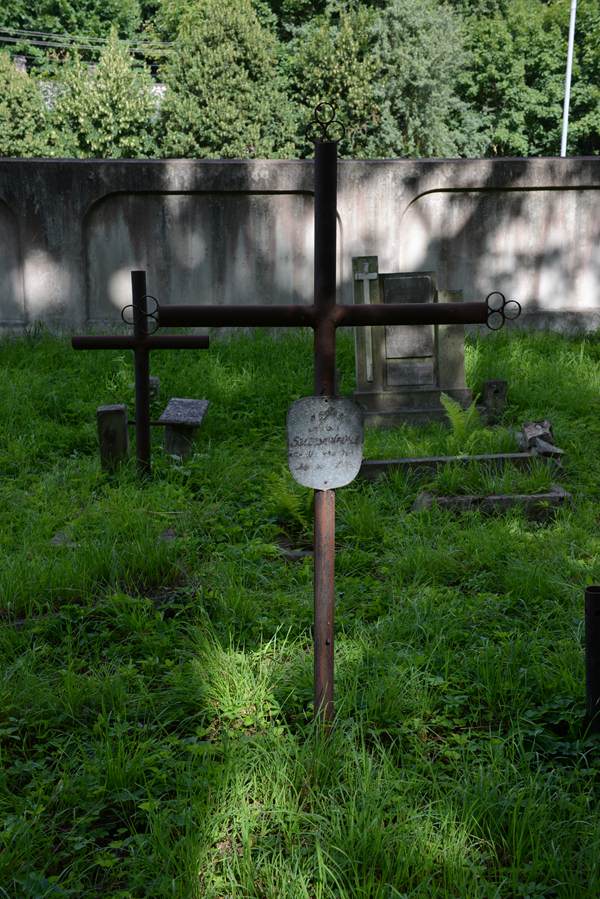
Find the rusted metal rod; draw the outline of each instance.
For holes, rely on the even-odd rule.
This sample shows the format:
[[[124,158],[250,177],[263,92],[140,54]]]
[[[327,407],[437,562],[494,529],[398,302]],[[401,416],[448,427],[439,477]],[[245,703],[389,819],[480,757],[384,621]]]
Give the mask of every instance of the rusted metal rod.
[[[489,311],[486,302],[450,303],[409,303],[395,304],[387,303],[363,305],[337,305],[334,310],[337,327],[365,326],[370,325],[418,325],[487,323]]]
[[[600,733],[600,585],[586,587],[585,596],[585,659],[586,681],[586,710],[590,733]]]
[[[139,346],[145,347],[149,351],[175,349],[207,349],[209,345],[209,338],[201,336],[173,335],[148,336],[140,340],[132,336],[105,335],[97,336],[74,336],[71,341],[73,348],[79,350],[102,349],[134,349]]]
[[[328,723],[332,721],[334,713],[334,624],[335,602],[335,490],[315,490],[314,523],[314,715]]]
[[[136,425],[135,426],[137,463],[141,475],[149,474],[151,469],[150,389],[149,358],[149,351],[145,343],[148,336],[146,275],[145,271],[131,271],[134,339],[138,342],[134,348],[135,394]]]
[[[485,324],[488,320],[489,310],[486,302],[436,303],[418,303],[354,305],[327,303],[325,316],[313,307],[297,305],[250,306],[166,306],[159,308],[158,317],[160,325],[168,327],[197,326],[225,327],[229,326],[248,327],[311,327],[318,330],[326,318],[333,328],[378,325]],[[118,339],[107,337],[105,346],[109,347],[108,341]],[[165,338],[146,338],[150,340],[160,340]],[[328,290],[322,296],[331,295]]]
[[[337,175],[337,143],[333,141],[317,141],[315,145],[314,282],[314,306],[316,317],[314,329],[315,396],[333,396],[335,392],[335,373],[336,341],[333,312],[336,303]],[[335,596],[335,490],[316,490],[314,512],[314,715],[328,725],[334,718],[334,630]]]
[[[171,327],[187,327],[196,326],[225,327],[229,326],[242,327],[283,327],[314,326],[315,315],[314,306],[290,305],[231,305],[227,306],[219,305],[193,306],[187,305],[170,305],[159,308],[158,319],[160,326]]]

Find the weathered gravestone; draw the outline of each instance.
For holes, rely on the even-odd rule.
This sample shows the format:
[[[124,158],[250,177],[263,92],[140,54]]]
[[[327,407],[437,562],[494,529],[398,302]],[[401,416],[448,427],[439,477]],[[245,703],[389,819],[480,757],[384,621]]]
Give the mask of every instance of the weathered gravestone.
[[[366,423],[379,426],[394,425],[404,421],[417,422],[446,418],[440,399],[442,391],[466,406],[473,399],[465,383],[464,364],[464,325],[459,323],[416,325],[409,329],[395,325],[374,325],[355,330],[357,388],[353,396],[363,409]],[[435,272],[379,273],[377,255],[353,258],[354,303],[361,305],[412,303],[417,304],[456,303],[462,301],[462,291],[438,290]]]

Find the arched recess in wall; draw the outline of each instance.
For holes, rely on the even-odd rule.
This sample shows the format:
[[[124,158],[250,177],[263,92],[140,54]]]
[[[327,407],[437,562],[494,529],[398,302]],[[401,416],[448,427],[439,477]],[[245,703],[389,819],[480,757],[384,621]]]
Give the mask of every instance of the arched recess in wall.
[[[23,327],[26,323],[26,318],[24,296],[24,283],[23,262],[19,234],[19,225],[17,217],[11,207],[0,199],[0,328],[8,329]]]
[[[559,188],[471,189],[426,191],[414,198],[403,212],[400,224],[402,239],[398,241],[398,271],[436,270],[440,287],[465,290],[465,299],[482,299],[492,290],[496,289],[523,302],[524,323],[550,325],[559,314],[566,325],[593,327],[600,323],[600,298],[596,293],[600,279],[600,219],[593,213],[597,207],[599,191],[592,187],[573,188],[565,186]]]
[[[92,324],[117,323],[120,308],[130,302],[130,269],[147,269],[149,290],[163,302],[223,303],[310,303],[313,297],[313,194],[308,191],[211,191],[207,192],[126,192],[109,194],[97,201],[87,212],[84,225],[87,301],[87,320]],[[340,239],[338,243],[338,265],[342,256]]]

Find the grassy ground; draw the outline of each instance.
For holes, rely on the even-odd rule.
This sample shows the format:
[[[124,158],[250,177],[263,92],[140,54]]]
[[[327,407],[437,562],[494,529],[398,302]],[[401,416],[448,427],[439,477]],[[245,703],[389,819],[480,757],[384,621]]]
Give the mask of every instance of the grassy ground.
[[[546,469],[496,478],[478,470],[445,472],[429,483],[395,476],[374,484],[356,483],[338,492],[337,727],[327,741],[312,728],[312,562],[285,562],[277,545],[282,535],[298,547],[310,541],[310,492],[295,486],[286,470],[284,420],[289,402],[312,391],[309,338],[240,338],[202,353],[155,353],[152,370],[162,378],[163,395],[205,396],[212,401],[192,461],[174,466],[155,449],[155,477],[141,487],[131,467],[110,478],[98,469],[94,409],[100,402],[131,401],[132,364],[125,353],[74,353],[66,343],[37,336],[0,346],[0,539],[1,653],[0,744],[0,897],[177,897],[299,899],[434,897],[597,897],[600,893],[599,746],[583,730],[582,602],[584,585],[600,581],[598,486],[600,482],[600,339],[499,335],[467,348],[468,381],[476,391],[488,377],[505,377],[511,382],[505,428],[404,429],[368,434],[366,457],[510,449],[510,428],[529,418],[549,417],[568,459],[561,481],[576,494],[576,503],[542,526],[514,512],[495,517],[410,511],[417,490],[536,489],[551,483]],[[345,389],[352,391],[352,345],[346,337],[339,348]]]

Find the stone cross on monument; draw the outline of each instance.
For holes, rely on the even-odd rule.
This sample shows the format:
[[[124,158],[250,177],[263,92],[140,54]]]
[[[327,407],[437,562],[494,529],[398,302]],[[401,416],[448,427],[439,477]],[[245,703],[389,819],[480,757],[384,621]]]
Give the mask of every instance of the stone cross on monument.
[[[369,305],[370,303],[370,281],[377,281],[379,276],[377,272],[369,272],[369,265],[366,261],[362,266],[362,271],[355,272],[355,280],[362,282],[363,296],[363,303]],[[365,360],[366,375],[367,381],[373,381],[373,352],[372,333],[369,327],[366,333]]]
[[[179,305],[161,306],[157,314],[160,327],[311,327],[314,332],[314,397],[296,401],[288,416],[288,439],[291,471],[298,481],[315,489],[314,518],[314,713],[326,723],[333,719],[334,656],[335,487],[349,483],[358,471],[362,449],[362,430],[359,409],[350,399],[335,397],[336,330],[340,327],[358,327],[372,325],[412,325],[485,323],[495,315],[495,321],[516,317],[520,310],[517,304],[504,301],[493,308],[485,302],[410,304],[345,305],[336,303],[337,143],[336,130],[344,131],[334,117],[335,111],[327,104],[320,104],[315,112],[314,215],[314,305]]]

